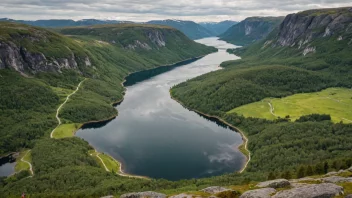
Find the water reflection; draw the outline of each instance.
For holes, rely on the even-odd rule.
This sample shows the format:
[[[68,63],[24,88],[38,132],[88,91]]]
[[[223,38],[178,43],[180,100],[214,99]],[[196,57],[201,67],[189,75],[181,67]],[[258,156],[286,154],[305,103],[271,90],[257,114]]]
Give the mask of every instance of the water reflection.
[[[184,108],[170,97],[169,90],[174,85],[203,74],[220,69],[219,64],[225,61],[239,58],[228,53],[221,48],[228,47],[228,44],[215,38],[209,38],[197,41],[220,48],[219,52],[208,55],[202,58],[169,68],[167,67],[145,72],[141,72],[127,78],[126,85],[127,91],[123,102],[118,106],[119,116],[115,119],[100,126],[94,124],[78,131],[76,135],[86,140],[99,151],[107,153],[122,162],[124,171],[136,175],[142,175],[154,178],[163,178],[171,180],[206,177],[240,170],[245,162],[245,156],[236,149],[242,142],[241,136],[216,120],[206,118]]]

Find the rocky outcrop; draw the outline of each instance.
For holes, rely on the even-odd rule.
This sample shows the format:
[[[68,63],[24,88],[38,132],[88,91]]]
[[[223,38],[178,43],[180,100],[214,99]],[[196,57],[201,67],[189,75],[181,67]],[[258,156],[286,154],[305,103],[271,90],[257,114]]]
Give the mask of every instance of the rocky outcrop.
[[[322,181],[326,183],[341,183],[348,182],[352,182],[352,177],[345,178],[345,177],[336,176],[332,176],[330,177],[322,178]]]
[[[78,64],[75,56],[71,51],[69,56],[65,58],[60,58],[46,57],[43,53],[39,52],[31,52],[24,47],[16,44],[10,41],[0,41],[0,69],[11,68],[22,73],[26,73],[51,72],[55,72],[53,71],[59,72],[63,69],[73,69],[78,71]],[[87,55],[84,62],[86,66],[91,66],[90,58]]]
[[[289,186],[290,186],[290,182],[288,180],[284,179],[278,179],[269,181],[261,182],[258,184],[257,183],[257,187],[264,188],[283,188]]]
[[[166,195],[165,194],[149,191],[145,192],[140,192],[124,194],[119,197],[121,198],[166,198]]]
[[[215,194],[226,191],[227,191],[231,190],[223,187],[217,186],[211,186],[213,187],[209,187],[201,190],[201,191],[211,194]]]
[[[261,188],[263,189],[251,190],[246,192],[241,195],[240,198],[270,198],[272,193],[273,194],[277,191],[273,188]]]
[[[288,190],[284,190],[279,192],[272,197],[274,198],[330,198],[334,197],[338,195],[342,195],[343,193],[343,188],[337,185],[328,183],[324,183],[322,184],[311,184],[297,188],[295,188]]]
[[[199,196],[191,195],[182,193],[182,194],[171,196],[168,198],[202,198]]]
[[[233,26],[220,36],[221,39],[238,45],[247,45],[261,39],[266,37],[272,30],[278,26],[283,19],[282,17],[249,17],[251,18],[247,18],[243,21]]]
[[[328,37],[337,34],[341,32],[352,31],[348,29],[352,21],[352,17],[349,13],[348,8],[343,8],[339,9],[313,10],[307,11],[295,14],[291,14],[286,17],[280,26],[279,31],[277,43],[282,46],[294,46],[300,43],[307,43],[315,38],[322,37]],[[343,38],[341,35],[339,37]]]

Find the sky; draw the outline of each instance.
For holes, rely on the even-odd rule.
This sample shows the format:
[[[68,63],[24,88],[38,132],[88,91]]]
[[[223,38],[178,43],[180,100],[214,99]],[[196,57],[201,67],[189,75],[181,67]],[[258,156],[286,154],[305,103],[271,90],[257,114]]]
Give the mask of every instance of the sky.
[[[208,21],[219,21],[228,20],[241,21],[247,17],[256,16],[282,16],[304,10],[311,9],[352,6],[351,0],[0,0],[0,18],[8,18],[26,20],[49,19],[70,19],[77,20],[90,18],[99,19],[105,19],[142,22],[144,21],[166,19],[192,20],[197,22]]]

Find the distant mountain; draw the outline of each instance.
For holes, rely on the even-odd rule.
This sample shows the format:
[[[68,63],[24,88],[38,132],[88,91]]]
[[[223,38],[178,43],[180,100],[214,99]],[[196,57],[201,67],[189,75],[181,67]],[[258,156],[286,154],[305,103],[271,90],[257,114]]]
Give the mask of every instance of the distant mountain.
[[[155,20],[147,22],[149,24],[154,24],[170,26],[175,28],[179,30],[185,34],[187,36],[192,39],[199,39],[207,37],[215,36],[213,32],[198,24],[192,21],[172,20]]]
[[[213,32],[213,34],[217,36],[222,34],[227,31],[230,27],[238,23],[239,22],[227,20],[226,21],[216,22],[204,22],[198,23],[202,26]]]
[[[249,17],[251,18],[247,18],[243,21],[235,25],[230,28],[224,33],[220,35],[220,39],[237,45],[246,45],[250,44],[267,36],[274,28],[279,26],[279,24],[283,21],[284,17]]]
[[[5,18],[1,18],[0,21],[4,21],[15,22],[34,26],[45,27],[55,28],[56,27],[78,26],[98,25],[109,24],[131,23],[133,23],[134,22],[127,21],[107,20],[87,19],[80,20],[76,21],[68,19],[59,19],[39,20],[34,21],[22,20],[17,20]]]

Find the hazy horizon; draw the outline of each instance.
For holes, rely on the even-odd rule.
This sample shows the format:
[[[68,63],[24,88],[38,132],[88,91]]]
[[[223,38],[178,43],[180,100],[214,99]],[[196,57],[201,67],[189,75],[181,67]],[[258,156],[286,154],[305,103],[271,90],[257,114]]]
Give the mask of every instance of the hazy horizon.
[[[125,21],[145,22],[152,20],[163,20],[167,19],[184,20],[188,20],[198,22],[217,22],[226,20],[239,21],[252,16],[284,16],[288,14],[310,9],[314,9],[340,7],[346,7],[351,6],[350,1],[344,0],[294,0],[285,2],[278,0],[268,0],[264,2],[259,0],[243,0],[228,2],[224,0],[179,0],[178,2],[167,0],[103,0],[99,1],[87,0],[63,0],[59,1],[55,0],[2,0],[0,7],[0,18],[8,18],[18,20],[66,19],[78,20],[87,19],[114,20]]]

